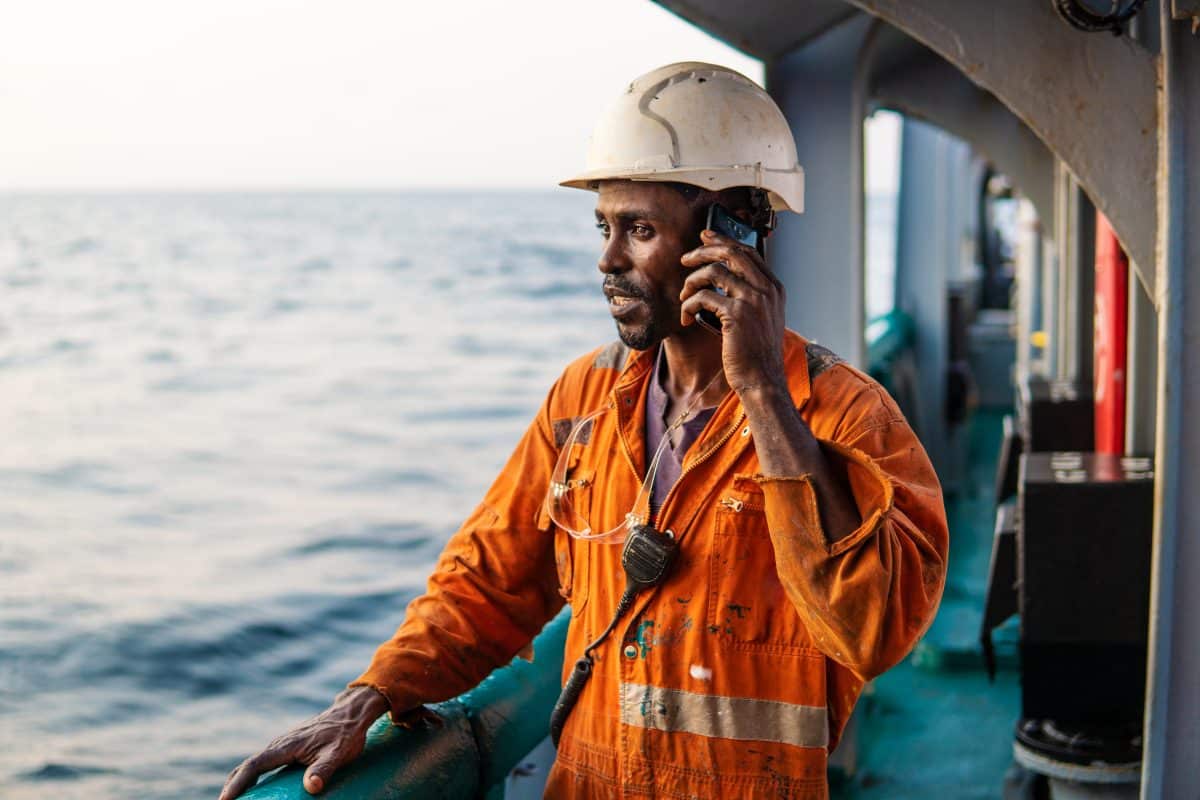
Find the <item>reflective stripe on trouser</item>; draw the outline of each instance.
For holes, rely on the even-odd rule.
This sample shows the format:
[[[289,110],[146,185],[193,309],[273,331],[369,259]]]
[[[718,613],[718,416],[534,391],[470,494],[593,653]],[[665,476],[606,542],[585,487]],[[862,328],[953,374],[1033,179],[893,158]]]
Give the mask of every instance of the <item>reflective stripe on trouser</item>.
[[[809,748],[826,747],[829,738],[827,709],[823,706],[809,706],[771,700],[698,694],[686,691],[634,684],[621,684],[621,722],[630,726],[688,733],[723,739],[768,741]]]

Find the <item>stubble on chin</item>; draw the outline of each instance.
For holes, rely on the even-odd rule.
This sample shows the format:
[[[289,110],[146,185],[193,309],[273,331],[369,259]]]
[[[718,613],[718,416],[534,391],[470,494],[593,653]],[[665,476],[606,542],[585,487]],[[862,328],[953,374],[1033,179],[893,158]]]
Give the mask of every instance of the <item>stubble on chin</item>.
[[[655,321],[648,324],[632,327],[625,327],[618,324],[617,330],[620,340],[627,346],[634,350],[643,351],[650,350],[659,344],[662,338],[660,327]]]

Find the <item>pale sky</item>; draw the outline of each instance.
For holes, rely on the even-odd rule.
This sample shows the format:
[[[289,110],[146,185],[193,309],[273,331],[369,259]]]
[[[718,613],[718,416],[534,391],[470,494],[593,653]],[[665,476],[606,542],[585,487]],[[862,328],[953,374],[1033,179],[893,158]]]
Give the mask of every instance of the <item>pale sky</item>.
[[[606,0],[602,3],[530,0],[515,3],[237,0],[182,3],[159,0],[43,0],[7,4],[0,27],[0,189],[124,189],[550,187],[582,166],[588,133],[602,108],[634,77],[662,64],[683,60],[711,61],[729,66],[762,83],[763,66],[647,0]]]

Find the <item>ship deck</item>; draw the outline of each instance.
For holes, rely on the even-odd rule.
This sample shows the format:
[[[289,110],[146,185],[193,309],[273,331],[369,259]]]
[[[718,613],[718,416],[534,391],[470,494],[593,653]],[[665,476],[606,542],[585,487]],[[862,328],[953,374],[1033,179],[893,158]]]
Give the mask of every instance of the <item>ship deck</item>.
[[[1011,761],[1012,734],[1021,703],[1016,663],[1016,619],[1012,619],[995,632],[998,667],[995,683],[988,680],[978,640],[985,597],[995,513],[994,474],[1001,441],[1003,410],[977,410],[963,432],[968,438],[968,474],[958,495],[946,499],[951,541],[946,591],[936,620],[911,657],[872,683],[860,701],[848,752],[838,755],[845,766],[831,773],[832,796],[841,800],[862,800],[942,797],[957,800],[1000,797],[1004,778]]]

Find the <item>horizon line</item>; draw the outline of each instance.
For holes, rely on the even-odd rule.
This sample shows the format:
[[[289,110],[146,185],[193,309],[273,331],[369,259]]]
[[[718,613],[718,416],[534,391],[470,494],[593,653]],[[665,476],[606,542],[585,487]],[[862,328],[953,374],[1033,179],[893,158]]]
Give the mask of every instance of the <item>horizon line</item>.
[[[474,186],[461,185],[423,186],[419,185],[405,186],[283,186],[255,185],[222,187],[214,186],[186,186],[72,187],[0,186],[0,196],[137,195],[242,194],[420,194],[486,194],[552,192],[564,191],[575,193],[579,190],[554,184],[549,186],[537,185],[496,185]],[[864,196],[871,197],[895,195],[897,190],[872,191],[864,189]]]
[[[277,185],[263,184],[222,186],[203,185],[151,186],[0,186],[0,195],[101,194],[217,194],[346,193],[489,193],[551,191],[568,188],[552,184],[548,186],[538,185],[397,185],[393,186],[315,185]]]

